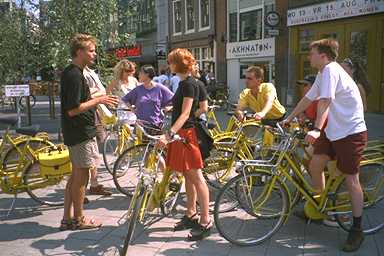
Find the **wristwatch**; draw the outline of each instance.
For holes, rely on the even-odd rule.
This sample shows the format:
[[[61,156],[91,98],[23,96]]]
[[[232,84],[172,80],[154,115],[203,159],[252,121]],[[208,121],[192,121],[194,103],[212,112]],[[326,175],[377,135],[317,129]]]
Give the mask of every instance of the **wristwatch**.
[[[176,133],[171,130],[168,130],[167,132],[167,136],[171,139],[173,139],[176,134]]]
[[[315,127],[311,130],[321,132],[321,129],[320,129],[316,127]]]

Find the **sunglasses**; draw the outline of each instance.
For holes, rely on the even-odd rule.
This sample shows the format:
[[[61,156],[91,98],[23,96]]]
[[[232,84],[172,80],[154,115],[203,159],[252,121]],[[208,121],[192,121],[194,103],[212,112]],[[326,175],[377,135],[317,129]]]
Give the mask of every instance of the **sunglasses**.
[[[349,58],[347,58],[343,60],[343,63],[345,63],[351,67],[353,67],[354,66],[352,60]]]

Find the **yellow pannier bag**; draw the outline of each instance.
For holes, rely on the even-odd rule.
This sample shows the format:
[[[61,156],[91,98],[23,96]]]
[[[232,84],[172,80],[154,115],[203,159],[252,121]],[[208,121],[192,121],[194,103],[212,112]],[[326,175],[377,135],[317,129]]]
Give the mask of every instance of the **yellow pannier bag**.
[[[45,149],[43,153],[39,153],[38,157],[40,164],[40,170],[41,176],[58,176],[70,174],[72,170],[71,162],[69,156],[69,151],[65,145],[58,145]]]

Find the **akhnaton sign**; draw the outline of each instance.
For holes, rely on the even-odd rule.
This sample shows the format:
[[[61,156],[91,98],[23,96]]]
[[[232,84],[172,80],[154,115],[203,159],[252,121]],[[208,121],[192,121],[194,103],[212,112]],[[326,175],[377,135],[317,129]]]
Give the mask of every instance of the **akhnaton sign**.
[[[356,16],[358,16],[384,12],[384,0],[341,0],[320,4],[314,5],[288,10],[287,15],[287,25],[290,26],[305,24],[338,19]]]
[[[265,38],[267,39],[248,41],[242,42],[228,43],[227,46],[227,59],[241,58],[246,57],[263,57],[274,56],[275,54],[275,38]]]

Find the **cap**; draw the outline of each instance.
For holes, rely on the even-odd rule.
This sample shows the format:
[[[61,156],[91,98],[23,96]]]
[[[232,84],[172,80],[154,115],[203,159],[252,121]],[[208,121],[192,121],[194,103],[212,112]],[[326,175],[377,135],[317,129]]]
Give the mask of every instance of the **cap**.
[[[299,80],[295,83],[300,84],[311,84],[311,85],[315,82],[316,78],[316,75],[312,74],[308,75],[306,75],[303,80]]]

